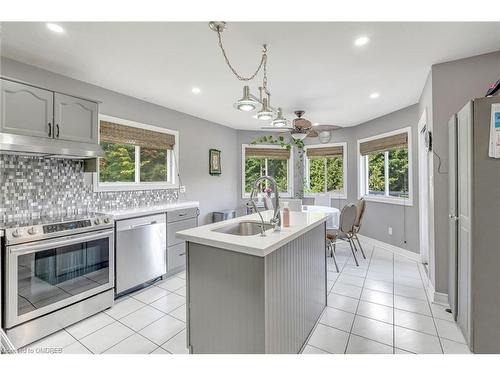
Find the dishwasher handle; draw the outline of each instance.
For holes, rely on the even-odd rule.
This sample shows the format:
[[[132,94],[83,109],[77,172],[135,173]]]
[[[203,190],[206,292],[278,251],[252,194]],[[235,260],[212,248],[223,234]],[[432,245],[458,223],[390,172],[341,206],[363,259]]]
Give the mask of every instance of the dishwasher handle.
[[[116,224],[116,231],[119,232],[147,227],[149,226],[162,225],[166,224],[166,214],[161,214],[159,215],[152,215],[144,217],[135,218],[117,221]]]
[[[129,229],[134,229],[142,227],[144,227],[152,225],[157,224],[157,221],[150,221],[152,222],[140,224],[130,225]]]

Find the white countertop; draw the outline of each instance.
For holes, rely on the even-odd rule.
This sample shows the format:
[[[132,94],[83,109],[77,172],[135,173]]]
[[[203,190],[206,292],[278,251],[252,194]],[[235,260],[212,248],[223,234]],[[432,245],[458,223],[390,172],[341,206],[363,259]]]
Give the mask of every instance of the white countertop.
[[[182,202],[171,203],[159,205],[144,207],[139,207],[127,209],[111,211],[100,211],[99,213],[105,214],[113,216],[113,220],[119,220],[152,214],[167,212],[185,208],[199,207],[199,201],[180,201]]]
[[[275,233],[273,229],[266,230],[266,236],[262,237],[258,234],[250,236],[241,236],[217,232],[212,230],[243,221],[256,221],[260,222],[260,218],[257,213],[236,218],[229,220],[206,225],[177,232],[177,237],[196,243],[252,255],[264,257],[279,248],[327,220],[329,215],[321,212],[298,212],[292,211],[290,214],[290,227],[282,227],[281,231]],[[266,224],[272,217],[273,212],[269,210],[261,212]]]

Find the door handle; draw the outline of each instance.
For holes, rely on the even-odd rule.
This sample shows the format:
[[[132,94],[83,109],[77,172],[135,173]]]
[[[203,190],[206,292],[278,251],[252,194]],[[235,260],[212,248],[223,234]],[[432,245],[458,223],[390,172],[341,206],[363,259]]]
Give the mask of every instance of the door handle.
[[[56,138],[59,138],[60,131],[59,124],[56,124]]]
[[[450,220],[458,221],[456,220],[460,219],[456,216],[450,214],[449,217]]]
[[[48,137],[52,137],[52,126],[50,122],[48,124]]]

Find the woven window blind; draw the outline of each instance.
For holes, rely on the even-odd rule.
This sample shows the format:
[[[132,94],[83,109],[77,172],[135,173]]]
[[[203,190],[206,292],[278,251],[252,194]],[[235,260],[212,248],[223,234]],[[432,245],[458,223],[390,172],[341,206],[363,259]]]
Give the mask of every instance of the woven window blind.
[[[123,125],[106,121],[100,121],[100,141],[119,144],[126,144],[161,150],[173,150],[175,143],[175,135],[164,133],[133,127]]]
[[[315,158],[328,157],[343,156],[343,147],[341,146],[335,146],[333,147],[309,148],[306,151],[306,156],[310,159]]]
[[[288,160],[290,157],[290,150],[282,148],[276,149],[278,148],[266,148],[246,147],[245,150],[245,158],[253,158],[266,159],[264,158],[283,160]]]
[[[408,132],[398,134],[394,135],[373,140],[360,143],[360,152],[362,156],[364,156],[372,153],[376,153],[388,151],[395,149],[408,148]]]

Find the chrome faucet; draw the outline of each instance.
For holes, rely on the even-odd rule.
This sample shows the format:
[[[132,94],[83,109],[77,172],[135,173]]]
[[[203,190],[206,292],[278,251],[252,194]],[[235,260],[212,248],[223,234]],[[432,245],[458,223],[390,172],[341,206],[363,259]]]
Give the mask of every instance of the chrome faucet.
[[[253,186],[247,206],[252,206],[253,208],[259,215],[262,223],[261,228],[261,235],[262,237],[266,236],[264,226],[265,228],[265,223],[263,218],[255,203],[254,198],[255,192],[259,190],[259,186],[262,181],[267,180],[271,183],[272,188],[275,194],[274,208],[274,212],[273,216],[270,221],[270,223],[273,227],[274,231],[281,231],[281,218],[280,211],[279,198],[278,187],[275,179],[269,176],[260,176],[255,182]]]

